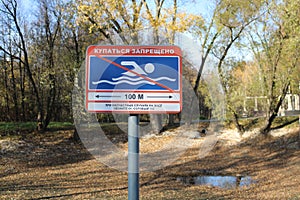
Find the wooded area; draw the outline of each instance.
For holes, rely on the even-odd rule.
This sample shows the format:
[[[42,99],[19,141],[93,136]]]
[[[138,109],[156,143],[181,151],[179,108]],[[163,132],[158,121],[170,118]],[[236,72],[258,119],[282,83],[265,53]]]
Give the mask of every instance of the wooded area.
[[[197,7],[197,1],[133,0],[129,1],[123,0],[46,0],[34,1],[31,9],[25,10],[21,0],[1,0],[0,9],[0,78],[1,82],[0,87],[0,121],[37,121],[40,130],[46,129],[50,121],[73,121],[72,114],[72,93],[76,76],[85,59],[85,49],[92,44],[124,44],[128,45],[143,44],[139,34],[146,28],[153,30],[153,43],[161,44],[160,38],[162,27],[169,44],[174,44],[175,33],[185,33],[194,37],[199,43],[201,47],[201,63],[197,66],[184,64],[184,75],[186,79],[190,80],[198,99],[195,103],[200,102],[200,110],[206,110],[204,118],[209,117],[209,112],[217,107],[212,104],[210,95],[203,76],[203,69],[209,65],[214,65],[221,82],[223,93],[226,98],[226,120],[232,120],[242,134],[246,128],[239,122],[246,110],[248,116],[256,116],[259,112],[263,114],[265,123],[261,128],[262,134],[267,134],[270,130],[273,122],[285,100],[287,94],[300,95],[300,71],[299,62],[300,54],[299,50],[300,40],[300,0],[252,0],[248,1],[232,0],[217,0],[209,1],[207,13],[189,12],[189,7]],[[249,97],[265,97],[258,103],[259,111],[254,112],[255,108],[254,102]],[[99,119],[110,117],[106,115],[99,115]]]

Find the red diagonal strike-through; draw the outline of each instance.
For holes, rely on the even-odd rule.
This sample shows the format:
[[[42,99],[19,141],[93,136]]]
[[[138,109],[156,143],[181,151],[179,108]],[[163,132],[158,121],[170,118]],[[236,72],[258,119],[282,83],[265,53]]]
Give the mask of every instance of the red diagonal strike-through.
[[[142,78],[159,86],[168,90],[173,93],[175,93],[172,89],[166,86],[151,79],[138,73],[131,70],[123,66],[108,59],[101,56],[96,56],[99,58],[118,67],[122,69],[130,72]]]

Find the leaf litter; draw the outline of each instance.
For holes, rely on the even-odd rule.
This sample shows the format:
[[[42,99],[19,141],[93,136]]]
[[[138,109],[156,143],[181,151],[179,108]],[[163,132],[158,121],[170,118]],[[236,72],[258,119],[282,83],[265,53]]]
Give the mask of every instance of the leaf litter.
[[[299,129],[289,130],[281,129],[281,133],[277,132],[275,136],[263,139],[254,132],[245,134],[247,136],[241,137],[233,130],[222,131],[218,135],[218,141],[206,157],[199,157],[199,149],[203,143],[204,137],[190,139],[191,145],[183,155],[169,166],[152,172],[141,172],[140,177],[140,199],[300,199],[300,138]],[[48,132],[42,134],[34,133],[25,134],[13,140],[0,138],[0,199],[127,199],[127,173],[112,169],[95,160],[81,143],[74,142],[72,138],[74,130],[64,130]],[[178,177],[194,177],[203,175],[235,176],[236,175],[250,176],[256,182],[250,186],[230,189],[224,189],[207,185],[188,185],[178,181]],[[148,137],[144,137],[140,139],[141,152],[145,153],[156,151],[172,141],[183,129],[173,129],[165,134]],[[114,143],[126,151],[128,145],[123,134],[114,135]]]

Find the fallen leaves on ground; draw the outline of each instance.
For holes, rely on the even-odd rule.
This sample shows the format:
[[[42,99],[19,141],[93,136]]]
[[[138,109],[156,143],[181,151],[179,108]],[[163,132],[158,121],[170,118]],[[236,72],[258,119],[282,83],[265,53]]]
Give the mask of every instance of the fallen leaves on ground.
[[[140,177],[140,199],[276,199],[300,199],[300,154],[299,130],[296,129],[288,134],[282,134],[278,137],[266,138],[262,139],[258,137],[236,140],[230,142],[219,139],[212,150],[204,157],[199,157],[199,149],[205,138],[193,139],[190,148],[175,162],[168,166],[152,172],[141,172]],[[64,130],[42,133],[44,134],[34,133],[26,134],[14,139],[0,139],[0,199],[121,199],[127,199],[127,173],[109,168],[93,158],[83,145],[72,140],[73,130]],[[185,184],[177,179],[177,177],[191,177],[203,175],[234,175],[238,174],[250,176],[257,182],[247,187],[241,187],[234,189],[225,189],[204,185]],[[176,133],[161,135],[156,137],[140,138],[141,151],[145,153],[155,151],[173,140],[177,133]],[[119,134],[123,141],[117,144],[126,151],[127,144],[124,140],[124,135]],[[228,134],[225,138],[229,139]]]

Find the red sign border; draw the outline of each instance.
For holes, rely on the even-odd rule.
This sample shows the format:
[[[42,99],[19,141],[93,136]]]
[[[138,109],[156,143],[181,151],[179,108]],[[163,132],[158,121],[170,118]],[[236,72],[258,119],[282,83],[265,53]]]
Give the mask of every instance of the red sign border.
[[[86,54],[85,77],[85,86],[86,84],[85,93],[85,108],[88,112],[93,113],[115,113],[140,114],[173,114],[180,113],[182,110],[182,55],[181,49],[177,46],[173,45],[162,46],[158,45],[157,46],[153,45],[132,45],[128,46],[124,45],[92,45],[87,48]],[[166,56],[179,57],[179,71],[178,69],[179,77],[179,90],[173,91],[172,89],[172,93],[179,93],[180,97],[179,101],[144,101],[140,103],[154,103],[171,104],[175,103],[180,105],[179,111],[142,111],[104,110],[88,110],[88,103],[93,102],[104,102],[111,103],[115,102],[132,103],[139,103],[139,101],[138,100],[132,101],[131,100],[125,101],[121,100],[121,101],[94,100],[88,100],[88,92],[126,92],[134,94],[135,91],[129,90],[89,90],[89,68],[90,66],[89,61],[89,57],[92,56],[100,57],[109,55],[114,56],[159,56],[163,57]],[[146,92],[165,93],[170,93],[170,91],[144,90],[138,90],[137,92],[141,92],[148,93]]]

